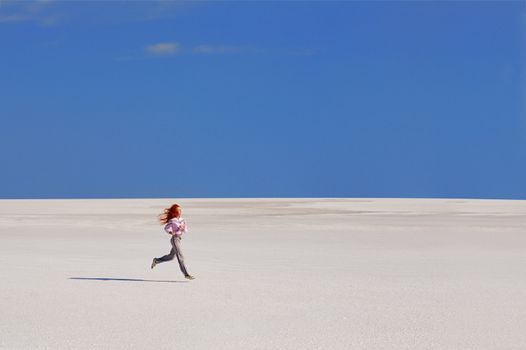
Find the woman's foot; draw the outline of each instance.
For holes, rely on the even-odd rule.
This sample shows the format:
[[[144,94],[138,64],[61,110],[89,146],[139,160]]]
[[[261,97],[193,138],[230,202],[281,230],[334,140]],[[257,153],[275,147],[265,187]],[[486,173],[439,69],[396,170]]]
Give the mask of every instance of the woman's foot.
[[[153,269],[157,264],[157,260],[158,259],[154,258],[151,265],[151,269]]]
[[[191,275],[186,275],[185,278],[191,280],[195,279],[196,278]]]

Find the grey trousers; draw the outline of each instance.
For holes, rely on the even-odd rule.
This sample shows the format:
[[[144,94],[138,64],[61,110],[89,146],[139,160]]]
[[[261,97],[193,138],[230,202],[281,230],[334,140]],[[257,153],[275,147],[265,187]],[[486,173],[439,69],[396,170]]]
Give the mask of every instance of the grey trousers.
[[[173,260],[174,256],[177,257],[177,258],[181,272],[185,275],[183,276],[188,276],[189,274],[186,269],[184,262],[184,257],[182,253],[181,246],[181,238],[176,236],[172,236],[170,240],[172,247],[170,253],[159,258],[156,258],[156,262],[159,263]]]

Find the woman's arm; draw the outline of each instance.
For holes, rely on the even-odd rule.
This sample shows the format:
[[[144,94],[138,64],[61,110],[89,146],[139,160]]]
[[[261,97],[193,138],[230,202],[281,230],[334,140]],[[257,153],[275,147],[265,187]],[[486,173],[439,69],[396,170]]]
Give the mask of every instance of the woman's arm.
[[[174,229],[173,224],[172,222],[168,222],[164,227],[165,232],[171,235],[174,235],[175,230]]]
[[[171,234],[174,236],[179,236],[183,233],[182,230],[182,226],[179,222],[174,220],[172,223],[172,226],[173,230]]]

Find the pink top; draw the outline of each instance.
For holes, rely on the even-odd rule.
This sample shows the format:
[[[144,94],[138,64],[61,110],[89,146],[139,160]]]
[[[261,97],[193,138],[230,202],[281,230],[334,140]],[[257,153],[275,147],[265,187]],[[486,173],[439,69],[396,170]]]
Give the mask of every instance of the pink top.
[[[187,232],[187,226],[186,221],[182,218],[172,218],[164,227],[165,232],[172,235],[173,233],[176,236],[180,237],[182,234]]]

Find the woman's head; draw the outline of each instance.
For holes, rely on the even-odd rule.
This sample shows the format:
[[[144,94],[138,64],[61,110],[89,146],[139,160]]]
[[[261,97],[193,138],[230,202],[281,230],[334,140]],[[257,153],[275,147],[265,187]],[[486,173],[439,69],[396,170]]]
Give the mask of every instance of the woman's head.
[[[163,213],[161,214],[160,215],[160,221],[162,224],[166,224],[170,220],[175,217],[175,218],[179,218],[181,215],[182,211],[180,205],[174,203],[171,207],[167,208],[165,208]]]

